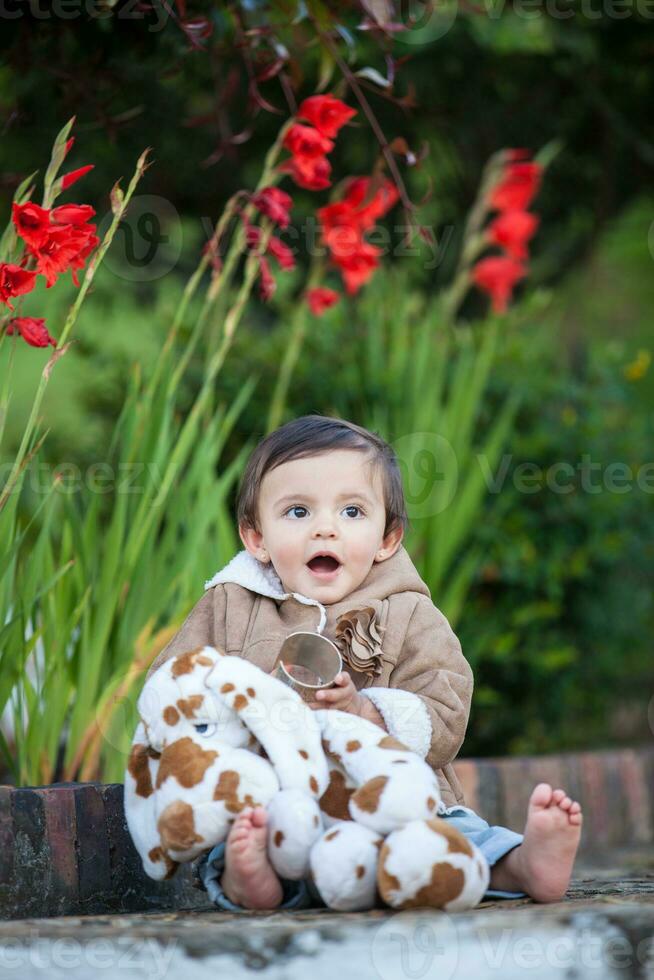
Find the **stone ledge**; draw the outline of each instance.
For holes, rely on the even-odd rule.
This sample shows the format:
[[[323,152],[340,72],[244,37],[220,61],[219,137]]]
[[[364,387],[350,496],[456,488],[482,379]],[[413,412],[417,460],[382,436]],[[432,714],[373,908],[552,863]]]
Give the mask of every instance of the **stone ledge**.
[[[127,829],[123,808],[122,784],[62,783],[41,787],[18,788],[0,785],[0,919],[188,909],[208,909],[207,895],[193,887],[189,865],[183,865],[170,881],[156,882],[146,876]],[[534,785],[543,780],[563,787],[582,804],[585,816],[580,855],[622,845],[645,845],[654,842],[654,747],[531,757],[459,760],[454,763],[468,805],[492,824],[500,824],[522,831],[528,798]]]

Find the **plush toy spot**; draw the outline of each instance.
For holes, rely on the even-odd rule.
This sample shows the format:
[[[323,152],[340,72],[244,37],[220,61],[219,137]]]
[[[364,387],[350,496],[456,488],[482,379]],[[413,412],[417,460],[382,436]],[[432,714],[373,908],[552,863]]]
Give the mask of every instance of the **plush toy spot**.
[[[237,694],[233,702],[233,707],[235,711],[240,711],[248,705],[248,700],[243,694]]]
[[[338,819],[351,820],[352,818],[349,812],[348,803],[355,789],[346,787],[344,775],[336,770],[330,770],[330,781],[327,788],[320,799],[319,804],[321,810],[331,817]]]
[[[402,908],[413,908],[423,906],[435,908],[442,908],[460,895],[464,888],[465,876],[462,869],[453,867],[445,862],[437,862],[432,867],[431,881],[420,889],[413,898],[402,903]]]
[[[438,818],[433,818],[425,822],[427,827],[435,833],[441,835],[448,840],[448,853],[463,853],[473,858],[473,851],[470,843],[464,835],[445,821]]]
[[[359,879],[363,877],[365,873],[365,867],[360,865],[359,864],[356,868],[356,877]]]
[[[163,861],[165,863],[167,870],[164,880],[171,878],[175,873],[179,865],[178,862],[173,861],[168,854],[163,851],[162,847],[158,845],[150,850],[148,854],[149,859],[154,863],[159,863]]]
[[[214,800],[224,802],[226,810],[231,813],[240,813],[246,806],[250,806],[254,807],[260,804],[247,793],[244,799],[240,800],[238,796],[238,788],[240,781],[240,774],[233,770],[225,770],[221,774],[213,795]]]
[[[384,749],[404,751],[409,751],[408,747],[391,735],[387,735],[378,743],[378,747]]]
[[[166,747],[161,756],[157,777],[156,785],[158,789],[169,776],[174,776],[180,784],[186,788],[194,786],[201,782],[207,770],[218,756],[218,752],[214,750],[204,750],[189,737],[184,737]]]
[[[247,694],[253,699],[256,695],[255,689],[251,687],[247,687]]]
[[[198,694],[196,695],[192,695],[187,699],[178,699],[176,703],[179,710],[187,719],[193,719],[196,717],[196,713],[201,707],[204,701],[204,695]]]
[[[163,846],[166,850],[187,851],[197,843],[202,843],[205,839],[196,833],[194,822],[193,808],[187,803],[177,800],[167,806],[159,818],[157,826]]]
[[[221,693],[225,694],[230,692],[234,690],[236,686],[232,683],[226,683],[222,685],[221,689]]]
[[[299,751],[299,755],[305,760],[309,758],[308,752],[303,749],[301,749],[297,751]]]
[[[388,776],[378,776],[369,780],[353,794],[352,800],[361,811],[368,813],[375,813],[379,806],[380,798],[388,781]]]
[[[326,841],[330,841],[332,840],[339,835],[339,830],[338,829],[331,831],[325,835],[324,840]]]
[[[349,740],[346,745],[346,749],[348,752],[352,752],[356,751],[361,748],[361,742],[357,740]]]
[[[199,647],[195,649],[179,655],[174,659],[171,670],[172,677],[176,678],[185,674],[191,673],[196,664],[204,666],[213,666],[213,661],[209,657],[201,653],[203,647]]]
[[[377,871],[377,882],[380,893],[385,900],[391,893],[395,893],[399,892],[401,885],[399,879],[390,873],[386,868],[385,863],[389,854],[389,849],[382,839],[379,846],[380,853]]]
[[[313,793],[318,793],[319,787],[318,783],[315,777],[311,776],[309,780],[309,784],[310,788]]]
[[[284,839],[283,831],[279,830],[274,833],[274,842],[275,846],[280,847]]]
[[[171,706],[167,706],[164,710],[163,715],[164,720],[168,725],[173,726],[177,724],[180,718],[179,713],[175,707]]]
[[[153,792],[150,770],[148,758],[159,758],[160,754],[156,752],[149,746],[141,744],[134,744],[131,750],[127,765],[127,769],[134,779],[136,783],[136,794],[144,798],[149,797]]]
[[[427,807],[429,810],[433,810],[436,806],[436,801],[432,797],[428,797],[426,803],[427,801]]]

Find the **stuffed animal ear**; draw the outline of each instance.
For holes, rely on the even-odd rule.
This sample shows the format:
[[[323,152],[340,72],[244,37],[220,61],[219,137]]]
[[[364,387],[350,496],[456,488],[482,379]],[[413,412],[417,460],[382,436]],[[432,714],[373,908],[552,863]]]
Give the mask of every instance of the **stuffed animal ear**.
[[[328,768],[321,744],[321,730],[314,713],[291,688],[242,658],[226,656],[220,658],[208,675],[206,681],[207,686],[234,711],[262,745],[276,772],[282,789],[297,789],[316,799],[320,798],[327,787],[329,779]]]
[[[158,880],[173,877],[179,864],[173,861],[161,845],[161,839],[157,828],[155,787],[160,753],[153,749],[149,743],[144,723],[140,722],[135,732],[124,778],[124,808],[127,826],[135,846],[141,857],[145,872],[152,878]]]
[[[479,849],[455,828],[444,821],[436,818],[426,821],[414,821],[387,836],[381,848],[377,873],[377,880],[380,893],[385,902],[393,908],[404,909],[426,906],[452,912],[472,908],[480,902],[488,887],[490,876],[488,863]]]

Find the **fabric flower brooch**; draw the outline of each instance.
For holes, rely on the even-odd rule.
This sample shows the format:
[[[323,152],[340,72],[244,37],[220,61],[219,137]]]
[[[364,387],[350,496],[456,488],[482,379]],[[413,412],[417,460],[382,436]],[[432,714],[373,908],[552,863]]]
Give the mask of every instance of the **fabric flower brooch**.
[[[377,620],[377,611],[371,605],[362,608],[349,611],[339,616],[335,628],[335,642],[341,653],[344,662],[356,672],[367,673],[377,676],[382,673],[382,656],[381,639],[385,628],[380,626]]]

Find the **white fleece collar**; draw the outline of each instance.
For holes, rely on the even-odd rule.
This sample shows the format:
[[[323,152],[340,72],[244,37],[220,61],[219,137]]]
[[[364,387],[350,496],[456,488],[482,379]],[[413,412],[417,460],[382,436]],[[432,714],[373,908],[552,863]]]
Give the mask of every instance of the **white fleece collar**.
[[[298,593],[284,593],[282,584],[271,563],[266,565],[260,562],[244,548],[221,570],[205,583],[205,591],[221,583],[233,583],[270,598],[282,600],[292,597],[303,604],[316,606],[320,611],[320,620],[317,630],[321,634],[326,624],[327,613],[324,606],[317,600],[310,598]]]

